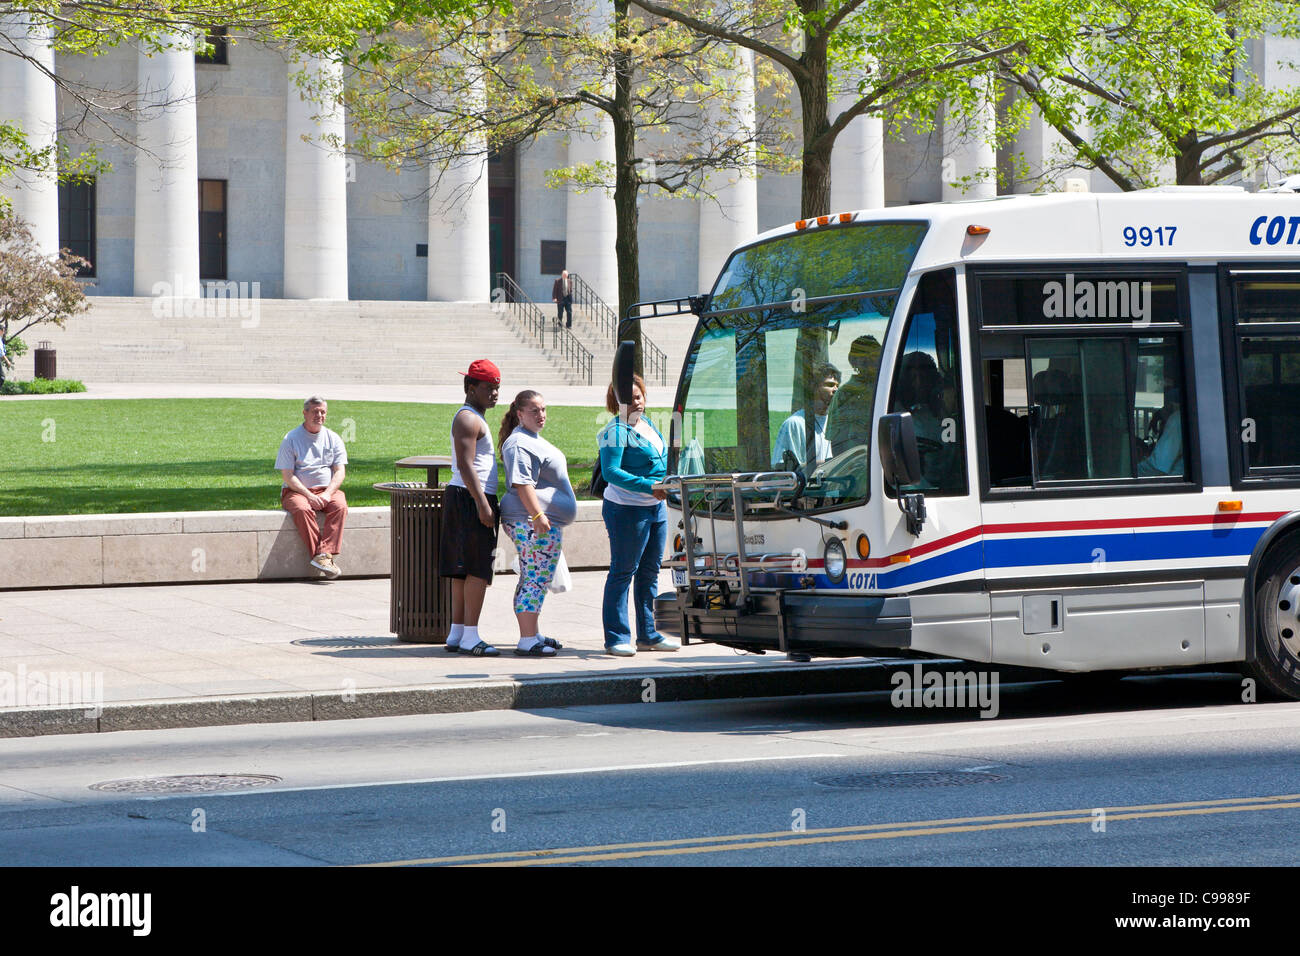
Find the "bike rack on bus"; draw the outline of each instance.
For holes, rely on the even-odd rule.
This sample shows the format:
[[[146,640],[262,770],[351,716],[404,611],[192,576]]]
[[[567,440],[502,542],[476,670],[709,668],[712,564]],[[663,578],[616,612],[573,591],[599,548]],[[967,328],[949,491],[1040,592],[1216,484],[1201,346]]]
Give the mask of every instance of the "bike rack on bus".
[[[799,572],[806,568],[806,556],[795,552],[767,552],[749,555],[745,542],[744,519],[746,507],[752,510],[780,510],[782,493],[798,491],[800,478],[793,472],[756,472],[706,475],[672,475],[654,487],[678,495],[682,509],[683,551],[664,563],[670,568],[684,572],[686,591],[676,588],[684,644],[690,641],[693,620],[699,637],[699,620],[705,617],[738,619],[753,612],[753,588],[748,577],[753,572]],[[717,547],[718,505],[730,503],[730,513],[720,517],[735,527],[737,552],[696,554],[696,519],[708,520],[712,540]],[[788,650],[782,596],[778,590],[776,607],[778,650]],[[735,604],[726,601],[727,589],[735,590]]]

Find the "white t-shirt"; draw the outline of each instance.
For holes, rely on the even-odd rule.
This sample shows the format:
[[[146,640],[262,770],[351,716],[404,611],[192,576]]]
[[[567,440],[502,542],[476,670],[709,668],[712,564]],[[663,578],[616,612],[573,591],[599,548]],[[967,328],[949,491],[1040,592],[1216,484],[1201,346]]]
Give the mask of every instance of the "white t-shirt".
[[[275,464],[276,470],[293,469],[294,473],[307,488],[326,486],[331,482],[334,465],[346,465],[348,460],[344,443],[338,434],[323,426],[314,434],[308,431],[303,424],[285,434],[280,446]]]
[[[804,409],[797,411],[784,421],[780,428],[771,459],[775,468],[783,468],[784,451],[791,451],[799,464],[803,465],[806,446],[806,429]],[[825,435],[827,415],[817,415],[815,429],[815,453],[818,461],[825,461],[832,457],[832,447]]]

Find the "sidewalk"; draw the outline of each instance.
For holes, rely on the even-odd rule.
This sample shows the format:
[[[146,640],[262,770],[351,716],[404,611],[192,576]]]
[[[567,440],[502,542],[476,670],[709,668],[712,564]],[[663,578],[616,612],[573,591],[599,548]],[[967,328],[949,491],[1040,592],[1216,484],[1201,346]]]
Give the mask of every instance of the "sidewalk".
[[[692,644],[675,653],[640,653],[632,659],[606,656],[600,622],[604,571],[574,573],[574,591],[549,597],[542,613],[542,631],[565,645],[555,658],[539,659],[513,655],[518,634],[511,608],[515,577],[505,574],[489,590],[479,632],[503,652],[498,659],[448,654],[441,645],[402,644],[389,630],[389,579],[71,589],[0,592],[0,737],[517,708],[888,689],[888,668],[868,659],[798,664],[780,654],[748,655],[711,644]],[[671,588],[665,571],[660,590]]]

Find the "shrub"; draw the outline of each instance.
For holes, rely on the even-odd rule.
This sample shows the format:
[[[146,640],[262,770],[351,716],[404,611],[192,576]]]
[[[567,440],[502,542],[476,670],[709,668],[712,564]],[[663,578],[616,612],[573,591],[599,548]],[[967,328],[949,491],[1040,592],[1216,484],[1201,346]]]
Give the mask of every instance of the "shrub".
[[[6,380],[0,387],[0,395],[81,393],[86,391],[85,384],[78,380],[66,379],[56,379],[50,380],[37,379],[29,381]]]

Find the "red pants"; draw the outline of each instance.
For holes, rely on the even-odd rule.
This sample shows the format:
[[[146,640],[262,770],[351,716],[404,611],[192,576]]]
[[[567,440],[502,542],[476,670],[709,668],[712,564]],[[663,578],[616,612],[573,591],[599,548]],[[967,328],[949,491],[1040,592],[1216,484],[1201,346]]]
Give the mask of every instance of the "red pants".
[[[312,558],[322,553],[334,555],[341,553],[341,538],[348,510],[344,494],[341,489],[334,492],[324,510],[325,518],[323,534],[319,531],[315,511],[304,495],[284,486],[281,495],[282,506],[290,515]],[[327,486],[319,486],[308,489],[315,494],[323,492]]]

